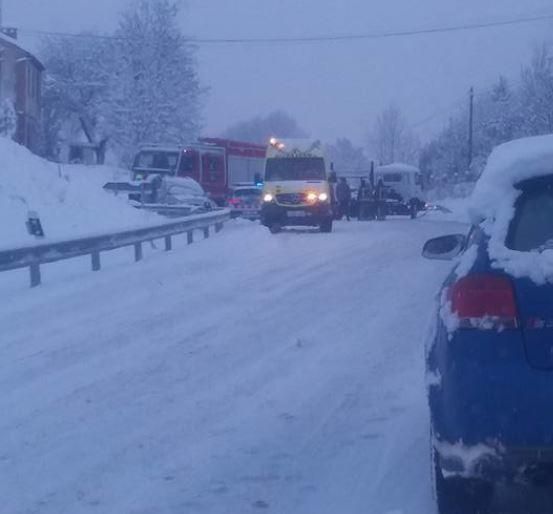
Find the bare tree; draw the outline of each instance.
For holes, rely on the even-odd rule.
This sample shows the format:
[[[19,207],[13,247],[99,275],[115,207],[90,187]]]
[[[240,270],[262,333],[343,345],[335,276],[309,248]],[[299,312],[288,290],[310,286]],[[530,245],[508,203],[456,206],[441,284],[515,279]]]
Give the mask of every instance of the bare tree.
[[[420,145],[417,138],[408,125],[405,118],[397,106],[390,104],[378,117],[369,139],[369,145],[373,153],[382,164],[389,164],[395,162],[417,163],[419,150]]]
[[[333,162],[338,173],[355,173],[365,171],[370,169],[370,162],[366,156],[362,147],[356,147],[348,138],[338,138],[335,143],[326,145],[326,152],[330,160]]]

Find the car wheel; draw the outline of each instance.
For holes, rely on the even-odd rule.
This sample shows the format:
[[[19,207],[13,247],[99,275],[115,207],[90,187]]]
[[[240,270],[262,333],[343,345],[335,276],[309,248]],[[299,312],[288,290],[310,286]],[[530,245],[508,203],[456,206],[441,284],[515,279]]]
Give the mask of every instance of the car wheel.
[[[332,220],[328,220],[321,223],[320,227],[320,231],[323,233],[331,233],[333,228],[333,224]]]
[[[443,473],[439,464],[439,455],[434,451],[434,481],[437,505],[439,514],[488,514],[493,497],[494,487],[492,483],[485,480],[461,477],[460,476],[444,477]]]
[[[280,224],[275,224],[277,223],[270,225],[269,229],[272,234],[277,234],[281,232],[282,230],[282,228]]]

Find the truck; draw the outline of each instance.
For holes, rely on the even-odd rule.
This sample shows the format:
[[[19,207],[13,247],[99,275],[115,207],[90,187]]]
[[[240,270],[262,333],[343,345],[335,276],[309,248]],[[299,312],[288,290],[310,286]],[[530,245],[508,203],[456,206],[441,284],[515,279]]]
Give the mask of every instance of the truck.
[[[273,234],[279,233],[284,226],[308,226],[319,227],[321,232],[332,232],[333,224],[333,211],[330,185],[328,179],[332,167],[325,157],[320,141],[298,140],[279,140],[272,138],[268,147],[264,178],[265,178],[262,196],[261,221]]]
[[[262,145],[219,138],[204,137],[195,142],[182,145],[145,145],[140,148],[132,166],[132,181],[148,181],[152,175],[158,175],[193,179],[200,184],[210,198],[219,206],[224,206],[229,194],[232,190],[234,184],[241,183],[262,183],[266,156],[266,146]]]
[[[388,165],[377,167],[375,173],[375,183],[382,182],[386,190],[386,195],[387,213],[391,215],[408,215],[416,219],[417,213],[425,209],[426,204],[424,197],[422,174],[418,168],[413,166],[401,163],[395,163]]]

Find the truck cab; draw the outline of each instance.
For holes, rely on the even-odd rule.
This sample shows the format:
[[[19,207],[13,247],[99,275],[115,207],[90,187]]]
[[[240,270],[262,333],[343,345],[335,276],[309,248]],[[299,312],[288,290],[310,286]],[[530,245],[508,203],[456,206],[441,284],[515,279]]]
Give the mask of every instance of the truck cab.
[[[321,232],[332,232],[333,213],[328,175],[330,171],[327,160],[324,156],[320,142],[311,142],[303,140],[283,140],[272,139],[267,152],[262,200],[261,219],[263,225],[269,228],[272,233],[278,233],[283,227],[294,226],[307,226],[320,227]]]
[[[422,176],[421,171],[416,167],[400,163],[395,163],[384,166],[380,166],[376,169],[375,176],[375,183],[382,182],[386,189],[387,196],[389,200],[387,208],[389,214],[396,215],[410,215],[416,218],[416,213],[424,209],[425,205]]]

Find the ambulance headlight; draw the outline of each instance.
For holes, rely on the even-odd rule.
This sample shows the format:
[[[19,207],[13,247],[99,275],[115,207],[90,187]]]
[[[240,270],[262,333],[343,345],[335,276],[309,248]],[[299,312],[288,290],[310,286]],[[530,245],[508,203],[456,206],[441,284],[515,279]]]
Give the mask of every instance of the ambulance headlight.
[[[326,202],[328,199],[328,194],[326,193],[321,193],[318,197],[319,201],[324,202]]]
[[[313,192],[309,192],[308,194],[307,192],[307,197],[306,197],[308,202],[316,202],[318,198],[318,196],[317,194]]]
[[[274,200],[274,196],[272,194],[268,193],[264,195],[263,199],[265,203],[269,203],[273,201]]]

